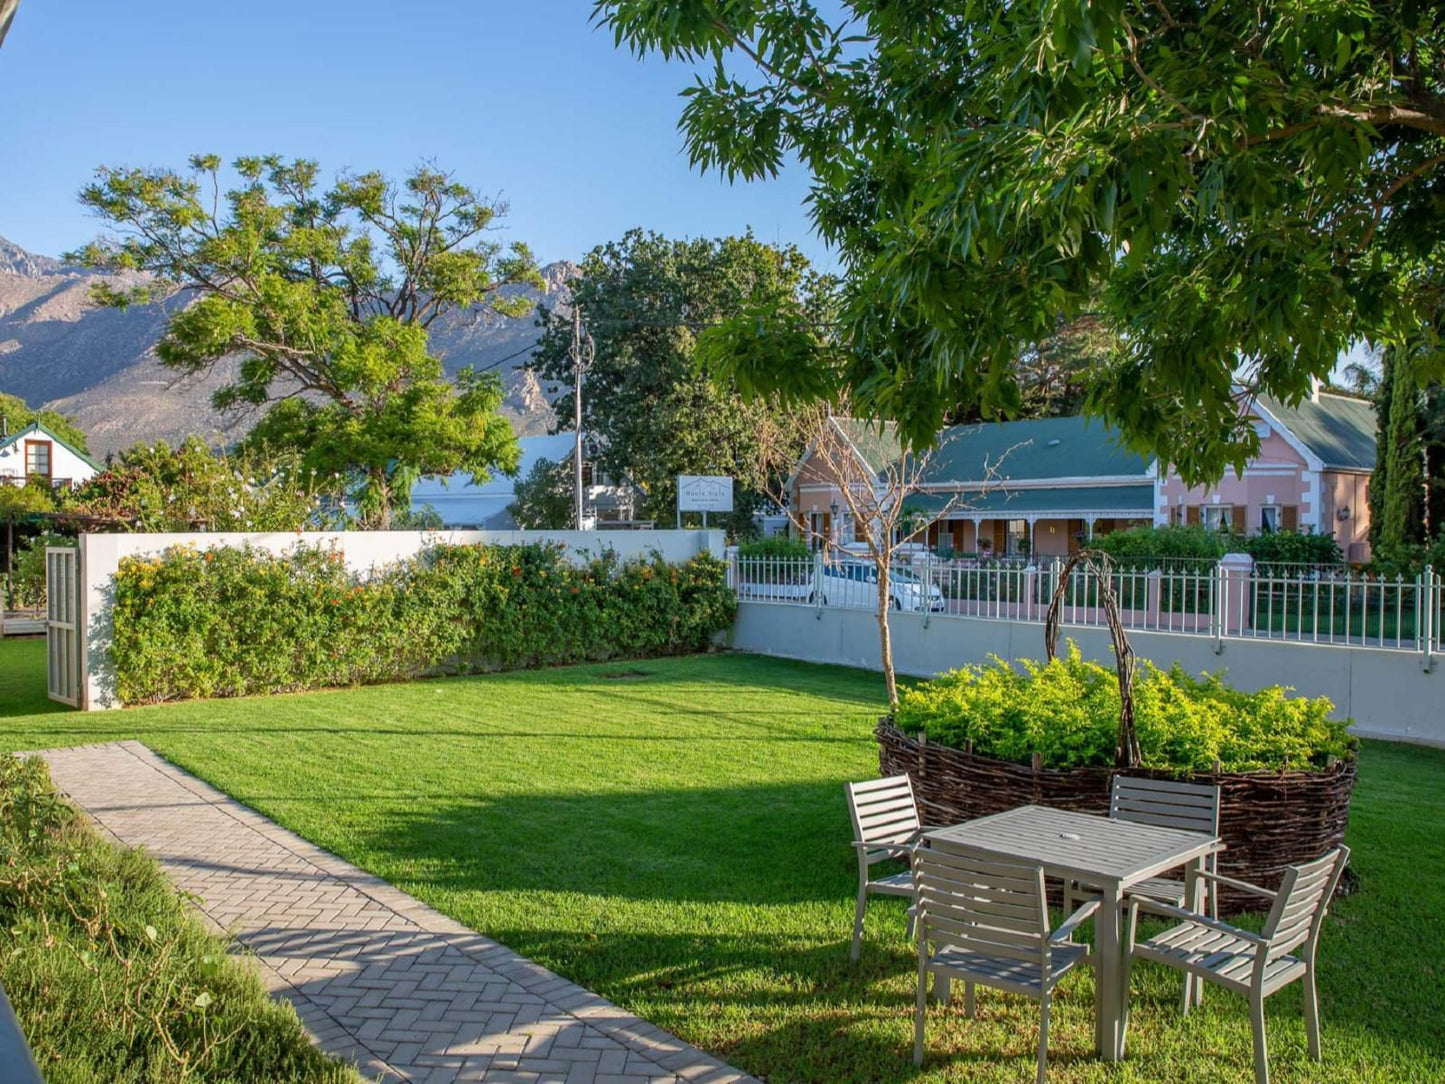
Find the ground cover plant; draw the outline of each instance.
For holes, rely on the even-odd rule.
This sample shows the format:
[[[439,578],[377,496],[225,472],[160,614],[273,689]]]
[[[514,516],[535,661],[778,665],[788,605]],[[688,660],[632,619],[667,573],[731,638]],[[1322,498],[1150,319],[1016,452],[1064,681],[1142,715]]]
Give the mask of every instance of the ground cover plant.
[[[731,626],[735,605],[722,562],[706,554],[672,565],[659,556],[622,560],[610,551],[574,566],[555,545],[528,544],[512,546],[439,545],[364,575],[348,570],[338,550],[299,545],[282,555],[246,548],[174,548],[161,556],[125,558],[114,579],[112,658],[120,700],[130,703],[282,692],[398,680],[435,670],[503,669],[705,650],[713,636]]]
[[[0,746],[31,749],[133,737],[288,827],[530,957],[773,1083],[1013,1082],[1031,1077],[1038,1010],[1020,998],[981,993],[979,1020],[966,1021],[960,1009],[933,1011],[928,1024],[928,1063],[916,1074],[909,1060],[915,957],[905,939],[902,902],[879,899],[870,906],[861,965],[847,960],[856,873],[841,783],[878,773],[873,727],[884,706],[877,674],[742,655],[717,655],[512,672],[253,700],[197,701],[107,713],[0,716]],[[1366,742],[1348,831],[1358,889],[1335,902],[1321,943],[1320,973],[1325,1062],[1307,1061],[1298,988],[1271,997],[1267,1008],[1274,1079],[1282,1084],[1415,1082],[1445,1079],[1445,1005],[1436,994],[1445,959],[1418,917],[1445,910],[1445,883],[1421,873],[1445,864],[1445,751]],[[1051,1024],[1050,1084],[1175,1081],[1235,1083],[1251,1078],[1248,1004],[1211,987],[1201,1012],[1179,1018],[1177,976],[1142,964],[1134,980],[1128,1059],[1116,1070],[1092,1058],[1092,977],[1086,972],[1065,980]],[[21,669],[43,690],[44,644],[0,642],[0,676]]]
[[[78,812],[57,795],[42,761],[0,754],[0,978],[20,1020],[41,1070],[50,1084],[243,1084],[263,1080],[310,1084],[359,1084],[360,1077],[314,1048],[290,1006],[270,1000],[258,978],[242,963],[229,957],[224,942],[206,932],[148,854],[121,850],[99,837]]]
[[[930,741],[1006,760],[1028,763],[1036,752],[1048,768],[1107,767],[1114,764],[1120,713],[1120,691],[1115,669],[1085,659],[1071,641],[1065,654],[1045,664],[1024,660],[1016,667],[998,658],[987,664],[966,666],[903,693],[894,720],[906,734],[925,733]],[[1134,682],[1135,722],[1144,768],[1185,772],[1219,770],[1230,772],[1324,769],[1332,758],[1352,757],[1354,745],[1345,724],[1331,719],[1328,699],[1293,696],[1280,685],[1251,693],[1230,689],[1219,676],[1196,679],[1177,666],[1164,671],[1146,661],[1139,663]]]

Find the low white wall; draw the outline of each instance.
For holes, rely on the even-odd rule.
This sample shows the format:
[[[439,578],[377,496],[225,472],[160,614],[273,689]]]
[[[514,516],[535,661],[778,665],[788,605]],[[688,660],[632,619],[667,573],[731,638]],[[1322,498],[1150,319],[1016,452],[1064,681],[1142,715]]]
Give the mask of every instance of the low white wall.
[[[1137,656],[1164,668],[1176,663],[1192,673],[1227,671],[1230,684],[1249,691],[1276,684],[1292,686],[1302,695],[1329,697],[1339,718],[1353,718],[1356,734],[1445,746],[1445,711],[1437,698],[1445,693],[1445,675],[1423,670],[1419,654],[1411,652],[1227,638],[1219,654],[1211,638],[1158,632],[1131,631],[1128,636]],[[729,645],[737,650],[879,670],[878,624],[872,611],[742,601]],[[1044,658],[1043,623],[892,613],[895,666],[900,674],[927,677],[996,655],[1008,661]],[[1086,657],[1113,664],[1108,632],[1097,628],[1066,626],[1062,634],[1075,640]]]
[[[121,706],[114,696],[109,649],[112,631],[108,592],[123,557],[157,555],[176,545],[192,544],[199,549],[246,546],[279,554],[298,546],[336,546],[350,569],[358,572],[387,565],[438,543],[469,544],[515,544],[546,541],[560,543],[576,560],[610,551],[624,558],[658,552],[668,561],[683,561],[705,550],[720,558],[725,551],[723,530],[584,531],[441,531],[341,532],[86,534],[80,536],[81,568],[81,665],[84,675],[82,709],[95,710]]]

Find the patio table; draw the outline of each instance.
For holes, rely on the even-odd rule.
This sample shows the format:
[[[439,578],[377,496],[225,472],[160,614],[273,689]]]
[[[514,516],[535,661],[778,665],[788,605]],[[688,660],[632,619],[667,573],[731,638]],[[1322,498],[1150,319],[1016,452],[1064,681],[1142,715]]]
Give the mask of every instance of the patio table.
[[[1224,849],[1218,836],[1039,806],[1029,805],[926,833],[924,838],[936,849],[982,852],[1043,867],[1046,877],[1077,880],[1091,888],[1102,888],[1102,903],[1095,916],[1095,989],[1096,1050],[1103,1059],[1116,1062],[1123,1057],[1125,1005],[1121,927],[1123,894],[1131,885],[1184,865],[1202,873],[1206,856]],[[1204,881],[1189,875],[1191,910],[1202,909]]]

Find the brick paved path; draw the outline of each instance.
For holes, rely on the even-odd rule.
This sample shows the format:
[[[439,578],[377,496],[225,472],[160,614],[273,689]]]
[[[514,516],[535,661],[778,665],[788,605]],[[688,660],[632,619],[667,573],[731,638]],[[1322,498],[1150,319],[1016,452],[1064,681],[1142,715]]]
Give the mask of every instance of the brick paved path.
[[[292,1001],[309,1031],[325,1049],[356,1063],[366,1075],[393,1081],[585,1084],[641,1084],[645,1081],[712,1082],[752,1080],[725,1064],[446,917],[379,879],[330,855],[163,760],[140,743],[125,742],[43,752],[57,785],[124,846],[145,845],[181,890],[197,895],[203,914],[252,952],[271,991]]]

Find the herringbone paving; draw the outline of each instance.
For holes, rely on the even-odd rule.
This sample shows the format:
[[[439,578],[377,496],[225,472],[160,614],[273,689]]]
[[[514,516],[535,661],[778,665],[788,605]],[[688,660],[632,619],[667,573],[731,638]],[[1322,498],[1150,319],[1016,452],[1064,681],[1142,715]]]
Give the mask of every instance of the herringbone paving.
[[[396,888],[310,844],[164,760],[136,741],[44,751],[56,784],[118,842],[150,850],[182,891],[194,895],[203,914],[251,953],[273,993],[291,1000],[311,1034],[324,1049],[353,1062],[366,1075],[390,1081],[582,1084],[750,1081],[748,1076],[429,908]]]

